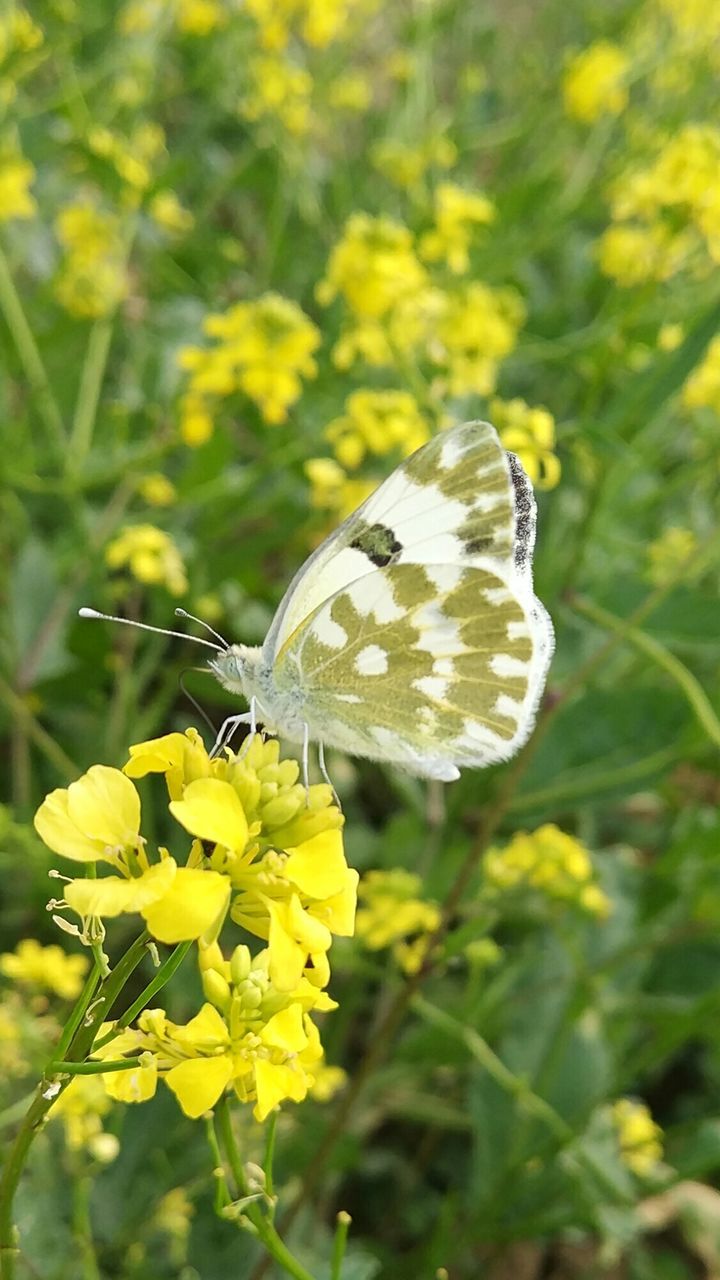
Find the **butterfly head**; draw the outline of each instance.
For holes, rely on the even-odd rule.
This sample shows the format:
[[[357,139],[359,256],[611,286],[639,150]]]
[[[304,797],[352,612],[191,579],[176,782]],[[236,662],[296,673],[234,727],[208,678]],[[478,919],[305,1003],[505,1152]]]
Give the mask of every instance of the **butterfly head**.
[[[247,695],[248,687],[257,668],[261,653],[260,649],[242,645],[230,645],[216,657],[209,660],[209,666],[221,684],[230,692]]]

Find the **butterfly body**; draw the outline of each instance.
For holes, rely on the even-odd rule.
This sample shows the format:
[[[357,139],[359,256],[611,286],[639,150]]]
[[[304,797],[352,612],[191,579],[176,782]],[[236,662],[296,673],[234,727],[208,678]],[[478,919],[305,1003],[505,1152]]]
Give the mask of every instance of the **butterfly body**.
[[[443,432],[405,461],[307,560],[289,586],[261,649],[232,645],[209,664],[225,688],[244,695],[266,726],[293,741],[314,741],[354,754],[395,764],[418,776],[453,780],[461,767],[479,767],[510,757],[529,736],[553,648],[552,623],[533,592],[531,566],[535,527],[533,491],[517,459],[504,451],[492,426],[477,421]]]

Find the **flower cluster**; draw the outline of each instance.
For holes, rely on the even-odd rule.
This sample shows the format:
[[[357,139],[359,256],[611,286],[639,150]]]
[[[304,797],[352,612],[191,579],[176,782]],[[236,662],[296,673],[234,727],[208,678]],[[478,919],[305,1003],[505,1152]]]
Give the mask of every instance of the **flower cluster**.
[[[110,1095],[137,1102],[153,1094],[158,1076],[164,1078],[188,1115],[202,1115],[229,1085],[264,1118],[282,1098],[302,1099],[314,1082],[313,1066],[323,1057],[318,1034],[307,1014],[334,1007],[325,991],[330,976],[328,953],[334,936],[353,934],[357,877],[344,860],[341,816],[327,784],[305,788],[299,781],[299,765],[293,760],[280,761],[278,742],[253,738],[244,754],[210,758],[195,729],[132,746],[124,772],[97,764],[75,783],[49,794],[35,817],[36,829],[49,847],[71,861],[109,867],[109,874],[67,880],[62,901],[52,903],[56,921],[89,945],[104,939],[104,920],[125,913],[139,913],[153,938],[168,944],[197,939],[206,1004],[186,1026],[172,1023],[161,1008],[144,1012],[136,1027],[108,1037],[99,1056],[142,1055],[141,1065],[104,1077]],[[163,773],[169,796],[169,809],[189,847],[183,865],[165,847],[152,854],[140,832],[141,803],[132,779]],[[216,939],[229,919],[268,945],[253,957],[241,943],[226,962]],[[80,918],[76,926],[58,913],[69,910]]]
[[[532,833],[520,832],[502,849],[490,848],[483,863],[483,891],[493,899],[500,894],[528,890],[538,892],[549,900],[575,906],[585,912],[600,919],[606,918],[611,908],[609,899],[597,882],[589,852],[581,842],[561,830],[554,824],[545,824]]]
[[[108,545],[105,552],[105,561],[111,569],[128,568],[133,578],[145,585],[164,585],[172,595],[181,596],[187,589],[187,578],[181,554],[170,535],[152,524],[127,525]],[[152,489],[157,503],[158,488],[156,483]],[[163,488],[163,498],[167,498],[167,490]]]
[[[431,133],[414,145],[393,137],[382,138],[372,146],[369,153],[372,164],[386,180],[411,193],[416,192],[430,169],[448,170],[456,163],[458,153],[455,144],[443,133]]]
[[[421,899],[422,880],[417,874],[398,868],[387,871],[375,870],[365,875],[359,890],[360,907],[356,919],[356,935],[369,950],[380,950],[391,946],[394,958],[406,973],[416,973],[425,958],[429,941],[439,926],[441,917],[438,905]]]
[[[679,570],[686,565],[690,558],[699,548],[697,536],[689,529],[672,525],[649,545],[647,555],[648,559],[647,578],[655,587],[661,587],[671,583],[676,579]]]
[[[207,315],[204,324],[205,333],[215,342],[209,347],[188,346],[179,355],[180,366],[189,374],[186,391],[181,400],[181,431],[186,444],[202,444],[212,430],[212,410],[218,400],[241,393],[256,404],[265,422],[275,424],[286,420],[289,408],[296,402],[302,392],[302,379],[315,377],[317,370],[313,355],[320,344],[320,333],[297,304],[275,293],[267,293],[254,301],[238,303],[225,312]]]
[[[655,1172],[663,1157],[663,1131],[653,1119],[650,1111],[645,1104],[628,1098],[617,1099],[612,1108],[612,1119],[616,1129],[622,1158],[631,1171],[639,1177],[646,1177]]]
[[[74,1000],[80,993],[84,977],[88,968],[88,960],[83,954],[69,955],[56,945],[43,946],[31,937],[20,941],[14,951],[0,955],[0,973],[18,986],[30,991],[47,991],[65,1000]]]
[[[286,48],[293,36],[316,48],[324,48],[339,38],[346,38],[358,29],[360,23],[368,17],[378,6],[378,0],[247,0],[246,9],[257,25],[260,42],[265,48],[279,50]]]
[[[658,146],[655,157],[649,165],[631,166],[616,182],[612,197],[611,210],[614,225],[606,230],[599,244],[600,263],[603,271],[625,285],[638,284],[650,279],[665,280],[676,274],[699,248],[704,247],[714,263],[720,259],[720,129],[710,124],[687,124]]]
[[[490,404],[490,418],[498,430],[504,447],[518,455],[532,483],[541,489],[550,489],[556,486],[560,478],[560,461],[553,451],[555,446],[555,423],[552,414],[542,406],[531,407],[519,397],[508,401],[494,397]]]
[[[100,1164],[109,1164],[117,1157],[120,1145],[116,1135],[105,1130],[103,1126],[103,1120],[113,1108],[113,1101],[99,1075],[78,1075],[73,1078],[54,1104],[50,1113],[52,1120],[62,1122],[67,1149],[71,1151],[85,1151]]]
[[[37,210],[37,205],[34,197],[30,191],[30,187],[35,177],[35,168],[16,148],[0,154],[0,223],[16,219],[28,219],[33,217]]]
[[[128,207],[135,207],[151,183],[160,158],[165,153],[165,135],[161,126],[153,122],[145,121],[136,126],[127,136],[103,126],[95,125],[89,131],[86,138],[86,144],[92,155],[106,161],[114,169],[124,186],[123,201]]]
[[[72,315],[81,318],[98,318],[112,313],[127,294],[128,280],[125,262],[126,253],[121,220],[116,214],[100,210],[94,202],[83,200],[68,205],[60,211],[55,224],[56,234],[64,252],[55,284],[55,293],[58,301]]]
[[[685,383],[682,394],[683,404],[689,408],[710,408],[720,416],[720,336],[712,338],[702,359]]]
[[[567,114],[584,123],[592,123],[604,115],[619,115],[627,105],[628,99],[627,76],[629,61],[627,54],[618,46],[606,40],[599,40],[574,57],[566,69],[563,82],[564,103]]]

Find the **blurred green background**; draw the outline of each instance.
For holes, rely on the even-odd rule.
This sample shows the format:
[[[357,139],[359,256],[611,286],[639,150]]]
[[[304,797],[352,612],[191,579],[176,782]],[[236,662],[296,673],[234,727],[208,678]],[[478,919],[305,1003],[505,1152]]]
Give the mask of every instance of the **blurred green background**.
[[[341,1092],[285,1107],[278,1125],[276,1178],[283,1206],[301,1197],[288,1239],[316,1277],[328,1276],[335,1212],[353,1216],[343,1280],[624,1275],[638,1280],[715,1276],[720,1268],[718,430],[720,413],[720,11],[698,0],[132,0],[9,4],[0,13],[0,355],[3,565],[1,706],[7,803],[1,814],[2,950],[9,955],[22,939],[65,943],[45,910],[50,856],[32,833],[31,816],[45,794],[95,763],[122,766],[130,743],[199,722],[180,685],[181,673],[196,662],[197,651],[179,641],[80,620],[81,604],[172,627],[178,603],[218,627],[231,641],[259,644],[289,579],[320,538],[411,450],[449,424],[489,416],[535,481],[540,501],[536,588],[555,621],[558,644],[536,738],[513,764],[466,774],[443,794],[369,762],[329,760],[346,815],[347,858],[365,877],[357,939],[334,944],[332,993],[340,1007],[322,1025],[328,1063],[345,1069],[352,1106]],[[35,1149],[18,1203],[26,1277],[185,1280],[259,1276],[254,1244],[213,1216],[211,1162],[201,1124],[185,1120],[168,1094],[138,1109],[85,1099],[74,1127],[52,1120]],[[0,1123],[4,1143],[44,1062],[65,1008],[51,956],[37,966],[4,963],[0,1001]],[[390,1036],[377,1036],[461,867],[470,868],[432,974]],[[217,724],[234,709],[208,674],[181,678]],[[186,965],[168,997],[181,1019],[198,1007],[199,981]],[[163,836],[164,807],[142,792],[146,834]],[[303,1178],[325,1135],[333,1134],[303,1200]],[[134,932],[116,922],[107,943],[118,955]],[[259,1158],[264,1135],[250,1119],[245,1144]]]

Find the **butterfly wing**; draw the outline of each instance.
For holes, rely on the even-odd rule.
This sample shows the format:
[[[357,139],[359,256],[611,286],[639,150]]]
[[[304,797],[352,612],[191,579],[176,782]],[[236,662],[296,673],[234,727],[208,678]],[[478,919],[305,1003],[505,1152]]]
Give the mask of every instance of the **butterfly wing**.
[[[301,689],[311,735],[352,754],[394,762],[419,775],[450,780],[458,776],[458,766],[480,767],[511,756],[530,733],[551,653],[552,628],[542,605],[523,597],[491,569],[453,563],[427,565],[398,563],[378,568],[337,592],[296,629],[277,657],[274,674],[278,690]]]
[[[263,646],[264,659],[272,664],[297,628],[338,591],[382,568],[403,564],[459,564],[484,568],[516,583],[518,590],[533,594],[530,568],[535,526],[533,492],[517,460],[503,449],[492,425],[482,422],[471,422],[441,433],[402,463],[361,507],[322,543],[296,574],[280,605]]]

